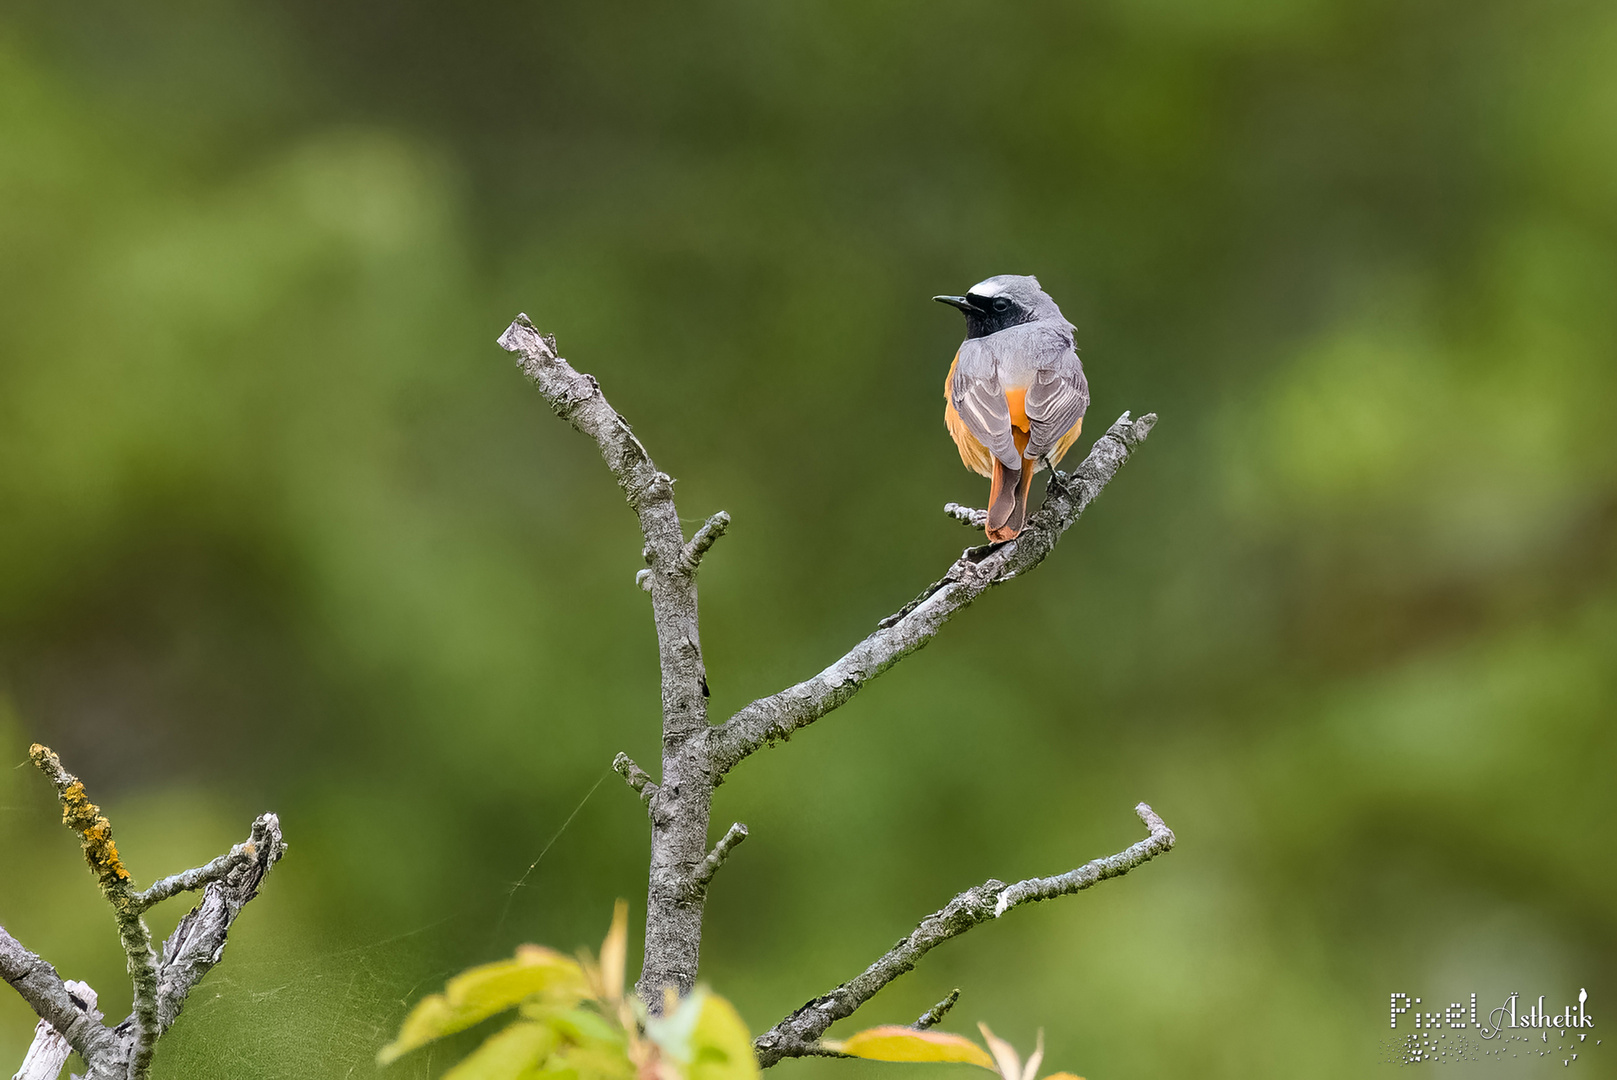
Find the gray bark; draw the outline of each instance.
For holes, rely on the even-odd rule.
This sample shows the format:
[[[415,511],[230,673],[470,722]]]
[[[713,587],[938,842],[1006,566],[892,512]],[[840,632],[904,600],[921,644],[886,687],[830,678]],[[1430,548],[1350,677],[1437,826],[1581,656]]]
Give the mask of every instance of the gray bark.
[[[72,993],[52,965],[24,947],[0,926],[0,976],[13,987],[41,1020],[64,1038],[70,1047],[88,1061],[101,1056],[113,1047],[117,1037],[101,1022],[100,1014],[92,1015],[75,1001]]]
[[[705,891],[708,885],[729,856],[732,850],[747,838],[748,830],[745,824],[736,821],[698,866],[693,878],[693,884],[699,889]]]
[[[696,570],[701,557],[723,531],[729,517],[716,514],[687,548],[673,494],[673,479],[658,470],[624,419],[606,401],[595,378],[578,372],[557,355],[554,339],[540,334],[525,315],[519,315],[498,341],[503,348],[517,354],[519,364],[557,414],[594,441],[636,515],[645,541],[642,586],[651,594],[662,679],[662,775],[660,784],[640,783],[639,790],[652,792],[648,802],[652,836],[643,970],[635,989],[653,1011],[661,1008],[666,987],[683,996],[693,988],[698,966],[705,890],[695,887],[695,875],[707,854],[707,833],[714,782],[707,755],[707,690],[698,625]]]
[[[957,1003],[961,992],[959,988],[955,988],[943,999],[938,1002],[916,1020],[911,1027],[917,1030],[927,1030],[940,1022]]]
[[[13,1080],[56,1080],[73,1050],[67,1038],[57,1031],[51,1023],[42,1019],[37,1023],[33,1041]],[[90,1018],[99,1023],[103,1018],[97,1007],[97,994],[87,983],[69,980],[64,986],[76,1006]]]
[[[177,876],[186,879],[166,895],[199,888],[204,891],[200,903],[183,917],[165,943],[157,980],[156,1003],[160,1033],[165,1032],[177,1017],[190,990],[221,960],[229,930],[245,905],[255,897],[266,874],[285,852],[278,816],[266,813],[255,821],[248,841],[202,868]]]

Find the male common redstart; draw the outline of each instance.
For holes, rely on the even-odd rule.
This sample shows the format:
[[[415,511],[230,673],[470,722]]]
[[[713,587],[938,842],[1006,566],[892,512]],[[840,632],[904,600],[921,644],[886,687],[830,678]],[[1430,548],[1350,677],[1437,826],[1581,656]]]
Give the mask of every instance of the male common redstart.
[[[959,308],[966,317],[967,337],[958,350],[945,382],[945,421],[966,467],[992,479],[985,533],[995,543],[1016,538],[1026,522],[1028,494],[1034,472],[1044,467],[1054,468],[1078,437],[1089,399],[1088,385],[1075,348],[1073,327],[1033,276],[999,275],[976,284],[963,296],[938,296],[933,299]]]

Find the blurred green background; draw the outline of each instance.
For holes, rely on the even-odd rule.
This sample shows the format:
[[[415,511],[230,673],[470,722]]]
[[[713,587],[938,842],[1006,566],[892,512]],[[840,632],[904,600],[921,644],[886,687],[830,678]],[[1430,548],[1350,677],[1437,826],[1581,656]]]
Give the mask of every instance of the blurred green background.
[[[1597,0],[1100,0],[1079,4],[86,3],[7,5],[0,14],[0,905],[0,922],[122,1015],[129,997],[111,921],[25,747],[47,741],[84,777],[143,881],[223,851],[264,808],[280,812],[292,848],[157,1056],[162,1077],[361,1077],[411,1000],[520,941],[596,944],[618,895],[643,906],[647,829],[640,805],[606,769],[616,750],[657,760],[657,668],[635,524],[592,447],[554,418],[493,339],[525,309],[633,422],[695,522],[723,507],[736,523],[703,569],[704,631],[715,718],[822,667],[935,577],[970,539],[939,507],[985,497],[942,430],[940,384],[962,325],[929,298],[999,272],[1036,273],[1078,327],[1096,435],[1124,409],[1162,414],[1150,442],[1037,574],[995,592],[831,719],[745,764],[717,796],[714,824],[752,827],[712,894],[702,973],[756,1029],[854,973],[963,886],[1063,870],[1139,838],[1133,803],[1150,800],[1181,837],[1173,855],[1083,896],[1026,910],[946,945],[859,1015],[903,1023],[957,985],[956,1031],[983,1020],[1026,1049],[1043,1026],[1050,1066],[1091,1077],[1363,1077],[1387,1058],[1387,995],[1589,998],[1602,1027],[1617,1000],[1617,434],[1617,7]],[[0,993],[0,1068],[21,1058],[33,1017]],[[821,1061],[780,1065],[785,1078],[897,1076],[905,1067]],[[443,1052],[400,1061],[386,1076],[436,1076]],[[1617,1076],[1617,1045],[1577,1061],[1585,1075]],[[1525,1057],[1480,1071],[1537,1076],[1561,1062]]]

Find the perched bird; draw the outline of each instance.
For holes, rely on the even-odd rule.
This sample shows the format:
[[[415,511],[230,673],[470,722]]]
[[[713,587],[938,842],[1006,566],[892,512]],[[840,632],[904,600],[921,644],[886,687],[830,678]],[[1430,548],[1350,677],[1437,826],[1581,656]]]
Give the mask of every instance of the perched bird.
[[[986,529],[988,539],[997,542],[1016,538],[1026,522],[1028,496],[1034,472],[1045,466],[1053,468],[1078,438],[1089,399],[1088,385],[1074,343],[1074,329],[1034,276],[998,275],[974,285],[965,296],[938,296],[933,299],[959,308],[965,315],[967,334],[952,363],[945,384],[945,422],[966,466],[991,480]]]

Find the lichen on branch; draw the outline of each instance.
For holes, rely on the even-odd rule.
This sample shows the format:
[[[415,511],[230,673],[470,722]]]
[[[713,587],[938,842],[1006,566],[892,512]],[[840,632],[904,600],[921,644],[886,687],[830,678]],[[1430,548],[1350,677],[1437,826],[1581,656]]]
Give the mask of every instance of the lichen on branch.
[[[63,822],[79,836],[86,859],[113,914],[131,980],[133,1007],[130,1017],[110,1029],[93,1008],[94,994],[75,993],[51,965],[25,948],[0,927],[0,972],[41,1018],[28,1068],[45,1069],[56,1053],[54,1039],[64,1039],[88,1064],[87,1080],[143,1080],[148,1075],[156,1043],[178,1015],[188,992],[222,957],[228,931],[244,905],[254,897],[265,874],[286,851],[277,815],[263,814],[254,822],[248,839],[207,864],[161,879],[145,891],[138,891],[114,844],[111,823],[87,794],[84,784],[64,767],[58,755],[43,745],[33,744],[29,757],[55,788],[63,808]],[[201,888],[202,900],[181,920],[158,957],[141,913],[162,900]]]

